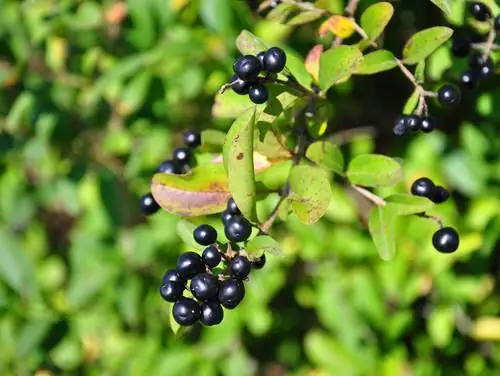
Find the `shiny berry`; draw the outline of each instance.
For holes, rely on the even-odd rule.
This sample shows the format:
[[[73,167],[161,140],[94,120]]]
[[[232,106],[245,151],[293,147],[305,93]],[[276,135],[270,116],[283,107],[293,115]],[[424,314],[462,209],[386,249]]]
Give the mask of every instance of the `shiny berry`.
[[[267,51],[263,51],[259,52],[256,56],[259,61],[260,61],[262,69],[264,69],[264,59],[266,52]]]
[[[414,181],[411,187],[411,191],[412,195],[430,198],[432,198],[432,197],[435,187],[434,183],[429,178],[423,177]]]
[[[232,197],[228,200],[226,210],[230,213],[236,215],[240,215],[241,213],[236,203]]]
[[[480,21],[485,21],[489,19],[492,16],[491,11],[488,6],[487,7],[484,3],[478,2],[474,2],[470,4],[469,9],[470,14],[477,20]]]
[[[281,49],[277,47],[273,47],[265,52],[264,59],[264,69],[269,72],[273,73],[277,73],[281,72],[284,68],[286,64],[286,56],[285,52]]]
[[[408,115],[405,120],[408,131],[409,130],[413,132],[415,132],[419,130],[420,121],[420,117],[417,115]]]
[[[191,281],[190,286],[190,290],[194,297],[199,300],[204,301],[212,300],[217,297],[219,290],[219,282],[216,276],[206,273],[201,273],[194,276]]]
[[[174,303],[172,310],[172,314],[175,321],[180,325],[185,326],[189,326],[194,324],[200,319],[201,315],[201,310],[199,304],[195,300],[188,298],[181,298]]]
[[[461,97],[460,92],[458,88],[454,86],[449,84],[445,84],[439,89],[438,94],[438,100],[441,105],[445,107],[454,107],[460,103]]]
[[[432,238],[432,242],[435,249],[443,253],[451,253],[457,250],[459,245],[459,235],[455,229],[450,227],[444,227],[435,232]]]
[[[435,129],[436,125],[436,120],[434,117],[430,116],[423,116],[420,120],[419,128],[422,132],[426,133],[430,133],[431,132]]]
[[[197,274],[203,272],[205,269],[200,255],[194,252],[187,252],[182,254],[181,254],[177,260],[176,269],[180,276],[185,279],[189,279],[193,277]]]
[[[440,186],[436,186],[432,195],[431,199],[434,203],[439,204],[444,202],[448,200],[450,196],[449,192],[444,187]]]
[[[175,160],[180,163],[188,163],[191,161],[192,157],[192,151],[188,148],[178,148],[174,150],[173,155],[174,160]]]
[[[195,229],[193,233],[193,237],[196,242],[201,245],[207,246],[212,244],[216,242],[217,238],[217,231],[211,226],[207,224],[202,224]]]
[[[156,170],[156,172],[160,173],[179,174],[181,173],[181,168],[179,164],[176,161],[172,160],[166,160],[160,164]]]
[[[457,57],[464,57],[468,56],[469,53],[471,48],[471,42],[470,37],[463,35],[463,33],[456,33],[453,38],[452,45],[452,54]]]
[[[258,83],[250,86],[249,90],[249,94],[248,94],[251,101],[256,104],[262,104],[266,102],[268,98],[268,92],[267,88],[263,85]]]
[[[213,245],[211,245],[204,250],[202,254],[202,259],[205,264],[206,265],[210,268],[214,268],[218,266],[221,261],[222,257],[220,253],[217,248]]]
[[[219,291],[219,300],[223,307],[228,309],[232,309],[236,307],[243,299],[245,295],[245,288],[243,282],[240,280],[235,278],[231,278],[221,283]]]
[[[182,163],[180,168],[181,170],[181,174],[185,174],[189,173],[192,169],[192,165],[189,163]]]
[[[266,261],[266,257],[265,254],[262,254],[262,256],[252,261],[252,267],[255,269],[262,269],[265,265]]]
[[[406,134],[408,129],[407,130],[406,119],[406,115],[402,115],[398,117],[397,117],[394,124],[393,129],[393,133],[398,136],[402,136]]]
[[[239,76],[234,75],[231,80],[232,84],[231,87],[234,92],[241,95],[245,95],[248,94],[250,85],[249,83],[242,80],[237,77]]]
[[[194,148],[198,148],[201,144],[201,135],[200,133],[193,130],[188,130],[183,135],[184,143],[187,147]]]
[[[247,240],[251,234],[252,230],[252,226],[251,226],[250,222],[243,217],[239,216],[235,216],[228,221],[225,227],[225,233],[226,237],[229,241],[236,242],[242,242]]]
[[[148,193],[140,198],[140,205],[142,210],[144,214],[149,215],[151,215],[157,212],[160,208],[160,207],[156,201],[151,193]]]
[[[238,77],[244,81],[251,82],[256,80],[262,68],[260,62],[258,58],[252,55],[245,55],[238,58],[234,64],[233,67],[234,72]]]
[[[164,285],[165,284],[168,282],[176,282],[180,283],[185,284],[185,279],[180,276],[176,269],[170,269],[165,272],[165,273],[162,280]]]
[[[215,301],[207,302],[202,304],[201,309],[201,313],[200,322],[207,326],[212,326],[217,325],[221,323],[224,317],[224,313],[221,304]]]
[[[251,263],[248,259],[248,258],[241,256],[236,256],[231,260],[230,265],[231,273],[236,277],[240,279],[242,279],[246,278],[249,274],[251,270]]]
[[[184,288],[184,284],[183,284],[179,282],[168,281],[167,283],[163,284],[160,288],[160,294],[164,300],[168,301],[169,302],[174,302],[181,298],[183,294]]]
[[[492,59],[489,56],[483,59],[482,53],[474,53],[470,58],[469,62],[469,66],[476,72],[479,77],[483,79],[492,76],[494,72],[494,67]]]
[[[476,88],[477,84],[478,76],[477,72],[474,70],[467,70],[460,75],[459,81],[462,86],[468,89],[472,89]]]
[[[227,223],[230,219],[234,217],[234,214],[229,213],[227,210],[221,213],[221,219],[225,226]]]

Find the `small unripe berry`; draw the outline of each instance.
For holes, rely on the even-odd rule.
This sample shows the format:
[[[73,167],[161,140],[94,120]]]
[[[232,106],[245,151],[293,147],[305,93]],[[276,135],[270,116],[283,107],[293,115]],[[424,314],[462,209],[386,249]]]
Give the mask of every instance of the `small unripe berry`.
[[[243,282],[240,280],[235,278],[231,278],[221,283],[219,291],[219,300],[223,307],[228,309],[232,309],[236,307],[243,299],[245,295],[245,290]]]
[[[173,155],[174,160],[175,160],[180,163],[187,163],[191,162],[192,156],[192,151],[188,148],[178,148],[174,150]]]
[[[207,246],[212,244],[216,242],[217,238],[217,231],[211,226],[207,224],[202,224],[195,229],[193,233],[193,237],[196,242],[201,245]]]
[[[237,206],[236,201],[235,203],[234,198],[231,197],[228,201],[227,204],[226,211],[234,215],[240,215],[241,213],[241,212]]]
[[[483,3],[479,2],[474,2],[469,5],[469,10],[471,14],[476,20],[481,21],[485,21],[489,19],[492,16],[491,11],[488,6]]]
[[[202,259],[206,266],[207,265],[210,269],[217,267],[221,261],[222,257],[220,253],[217,248],[213,245],[208,247],[203,251],[202,255]]]
[[[179,174],[181,173],[181,168],[179,164],[176,161],[172,160],[166,160],[160,164],[156,170],[156,172],[160,173]]]
[[[188,147],[192,148],[196,148],[200,146],[201,144],[201,137],[200,133],[193,130],[189,130],[185,132],[183,136],[185,145]]]
[[[249,89],[249,94],[248,94],[251,101],[256,104],[262,104],[266,102],[269,96],[267,88],[263,85],[258,83],[254,84],[252,84]]]
[[[450,196],[449,192],[444,187],[440,186],[436,186],[435,188],[431,199],[434,203],[439,204],[444,202],[448,200]]]
[[[144,214],[149,215],[151,215],[157,212],[160,208],[158,204],[155,200],[151,193],[148,193],[140,198],[140,205],[142,210]]]
[[[185,326],[189,326],[194,324],[198,321],[201,316],[201,310],[199,304],[195,300],[188,298],[183,297],[174,303],[172,310],[172,314],[175,321],[180,325]]]
[[[286,56],[285,52],[281,49],[277,47],[273,47],[266,51],[263,59],[264,63],[264,69],[269,72],[273,73],[277,73],[281,72],[284,68],[286,64]]]
[[[168,301],[169,302],[174,302],[181,298],[183,294],[184,289],[184,285],[182,283],[178,282],[168,281],[167,283],[163,284],[160,288],[160,294],[164,300]]]
[[[251,270],[251,262],[245,257],[239,255],[239,256],[234,257],[231,261],[230,266],[231,271],[234,276],[240,279],[242,279],[246,278],[249,274]]]
[[[195,276],[195,275],[204,271],[204,265],[200,255],[194,252],[187,252],[182,254],[181,254],[177,260],[176,269],[180,276],[185,279],[189,279]]]
[[[201,313],[200,322],[207,326],[212,326],[220,324],[223,320],[224,314],[221,304],[215,301],[207,302],[202,304],[201,309]]]
[[[436,120],[434,117],[430,116],[425,116],[420,119],[420,123],[419,128],[422,132],[426,133],[430,133],[431,132],[435,129],[436,125]]]
[[[206,273],[201,273],[194,276],[191,281],[190,286],[190,290],[194,297],[199,300],[204,301],[212,300],[216,298],[218,294],[219,290],[219,282],[217,278],[213,275]]]
[[[238,58],[234,64],[233,67],[234,72],[238,77],[244,81],[251,82],[256,80],[262,68],[260,62],[258,58],[252,55],[245,55]]]
[[[435,249],[442,253],[450,253],[454,252],[458,249],[459,243],[459,235],[456,230],[450,227],[444,227],[435,232],[432,238],[432,242]]]
[[[242,242],[247,240],[251,234],[252,230],[251,224],[243,217],[239,216],[235,216],[229,220],[225,228],[225,234],[228,240],[234,242]]]
[[[411,193],[416,196],[426,197],[430,199],[431,199],[434,192],[435,186],[433,182],[429,178],[423,177],[414,181],[411,187]]]
[[[266,257],[265,254],[262,254],[262,256],[258,258],[253,261],[252,262],[252,267],[255,269],[262,269],[265,265],[266,261]]]
[[[438,94],[438,100],[441,105],[445,107],[455,107],[460,103],[461,97],[459,89],[454,86],[449,84],[445,84],[439,89]]]

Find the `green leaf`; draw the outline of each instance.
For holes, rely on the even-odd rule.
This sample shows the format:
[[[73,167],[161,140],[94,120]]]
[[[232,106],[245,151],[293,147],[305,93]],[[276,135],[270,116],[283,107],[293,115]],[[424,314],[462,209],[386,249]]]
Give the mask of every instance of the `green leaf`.
[[[323,53],[320,58],[319,79],[319,85],[321,89],[325,91],[338,82],[346,79],[357,70],[363,59],[363,55],[357,47],[353,46],[339,46]]]
[[[276,240],[269,236],[264,235],[262,236],[258,236],[252,239],[246,244],[245,249],[247,253],[253,257],[257,258],[261,256],[265,253],[267,253],[275,255],[279,255],[283,253],[280,244]]]
[[[289,178],[290,186],[290,197],[292,201],[292,210],[299,218],[303,222],[307,224],[312,224],[319,220],[326,212],[332,196],[328,173],[322,169],[317,168],[305,165],[300,165],[292,167]]]
[[[393,212],[399,215],[408,215],[425,212],[433,208],[435,205],[432,201],[424,197],[414,196],[410,194],[394,194],[384,198],[384,199]]]
[[[201,132],[201,136],[202,148],[215,149],[213,148],[221,149],[224,144],[226,135],[224,132],[213,129],[207,129]]]
[[[257,55],[259,52],[267,50],[269,47],[257,37],[248,30],[243,30],[239,35],[236,40],[236,45],[239,51],[244,55],[248,54]]]
[[[289,71],[302,86],[309,88],[312,82],[312,78],[305,66],[304,59],[296,53],[288,49],[284,49],[287,55],[287,61],[286,65]]]
[[[350,182],[353,184],[370,187],[388,187],[396,185],[403,177],[403,172],[400,164],[395,160],[384,155],[372,154],[364,154],[356,157],[350,162],[347,171],[347,176]]]
[[[256,214],[255,203],[256,199],[254,166],[253,149],[254,141],[255,107],[246,111],[236,119],[226,137],[223,152],[224,163],[227,167],[229,186],[231,194],[242,213],[248,218],[252,220],[256,220]]]
[[[229,0],[207,0],[200,3],[200,15],[205,25],[219,33],[227,36],[231,35],[233,20],[233,11]]]
[[[323,15],[323,11],[313,10],[309,10],[311,11],[306,11],[302,12],[288,20],[286,23],[287,25],[291,25],[295,26],[305,24],[313,21],[319,18]]]
[[[450,15],[452,11],[452,0],[429,0],[433,3],[443,11],[446,15]]]
[[[193,235],[194,231],[197,226],[189,221],[184,219],[180,219],[177,224],[177,232],[179,236],[185,244],[197,250],[201,250],[206,247],[200,245],[194,240]]]
[[[376,40],[383,32],[393,15],[394,11],[393,7],[390,3],[386,2],[379,2],[367,8],[363,13],[360,20],[361,28],[366,32],[370,39],[370,41]]]
[[[292,164],[291,160],[287,160],[274,164],[268,168],[256,174],[257,191],[261,192],[278,191],[285,185],[289,175]]]
[[[415,78],[417,82],[422,83],[425,81],[425,70],[426,64],[425,60],[423,60],[418,63],[416,68],[415,71]]]
[[[396,237],[395,228],[395,221],[396,215],[390,206],[374,206],[370,212],[368,224],[370,233],[373,241],[381,258],[386,261],[392,260],[395,255],[395,241]]]
[[[378,50],[365,55],[363,60],[355,73],[357,74],[368,75],[390,70],[397,66],[397,64],[394,56],[391,51],[385,50]]]
[[[414,90],[410,97],[407,100],[403,109],[402,113],[406,115],[412,114],[416,108],[418,104],[420,97],[420,93],[418,90]]]
[[[230,89],[227,89],[223,94],[217,93],[215,97],[213,106],[212,107],[212,115],[216,118],[234,118],[249,108],[254,107],[253,103],[249,100],[247,96],[239,95],[234,92]]]
[[[452,36],[453,32],[452,28],[438,26],[426,29],[418,32],[411,37],[407,42],[403,50],[403,62],[409,65],[416,64],[425,59],[435,51],[440,46],[448,40]]]
[[[327,141],[319,141],[310,145],[306,152],[307,157],[321,166],[325,167],[341,175],[344,173],[344,160],[343,155],[339,147]]]
[[[226,173],[222,164],[205,164],[194,168],[188,175],[155,174],[152,181],[151,191],[155,199],[161,207],[167,211],[180,216],[200,216],[219,212],[223,211],[230,196],[227,177]]]

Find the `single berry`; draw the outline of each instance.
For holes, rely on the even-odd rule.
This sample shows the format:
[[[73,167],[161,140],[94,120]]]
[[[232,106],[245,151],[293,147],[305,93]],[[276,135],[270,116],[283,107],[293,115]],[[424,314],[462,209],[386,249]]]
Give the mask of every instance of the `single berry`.
[[[215,301],[207,302],[202,304],[201,309],[201,313],[200,322],[207,326],[212,326],[220,324],[223,320],[224,314],[221,304]]]
[[[199,300],[204,301],[212,300],[217,297],[219,290],[219,282],[216,276],[206,273],[201,273],[194,276],[191,281],[190,286],[190,290],[194,297]]]
[[[222,257],[220,253],[217,248],[213,245],[211,245],[204,250],[202,254],[202,259],[206,266],[207,265],[210,269],[217,267],[221,261]]]
[[[285,52],[281,49],[277,47],[273,47],[265,52],[264,61],[264,69],[269,72],[273,73],[277,73],[281,72],[284,68],[286,64],[286,56]]]
[[[221,217],[222,221],[226,227],[228,221],[235,216],[226,210],[221,213]]]
[[[476,88],[478,76],[475,70],[467,70],[461,74],[459,81],[462,86],[468,89],[472,89]]]
[[[179,164],[176,161],[172,160],[166,160],[160,164],[156,170],[156,172],[160,173],[179,174],[181,173],[181,168]]]
[[[242,279],[246,278],[249,274],[251,270],[251,263],[248,259],[248,258],[241,256],[236,256],[231,260],[230,267],[232,274],[236,277],[240,279]]]
[[[252,262],[252,267],[255,269],[262,269],[265,265],[266,261],[266,257],[265,254],[262,254],[262,256],[258,258],[253,261]]]
[[[219,300],[223,307],[228,309],[232,309],[236,307],[243,299],[245,295],[245,290],[243,282],[240,280],[235,278],[231,278],[221,283],[219,291]]]
[[[471,42],[470,37],[463,35],[463,33],[458,33],[453,37],[452,46],[452,54],[457,57],[464,57],[468,56],[469,53],[471,48]]]
[[[265,65],[264,60],[264,56],[265,58],[266,51],[262,51],[260,52],[259,52],[256,56],[259,61],[260,61],[261,65],[261,69],[264,70]]]
[[[402,136],[406,134],[408,129],[407,130],[406,120],[407,116],[405,115],[401,115],[396,118],[393,129],[393,133],[398,136]]]
[[[267,88],[263,85],[258,83],[250,86],[249,90],[249,94],[248,94],[251,101],[256,104],[262,104],[266,102],[268,98],[268,92]]]
[[[193,130],[189,130],[185,132],[183,136],[185,145],[188,147],[192,148],[196,148],[200,146],[201,144],[201,137],[200,133]]]
[[[251,82],[256,80],[261,70],[261,64],[258,58],[252,55],[245,55],[238,58],[234,64],[233,67],[234,72],[238,77],[244,81]]]
[[[420,122],[420,117],[417,115],[408,115],[405,120],[407,128],[413,132],[415,132],[419,130]]]
[[[494,20],[494,27],[496,31],[500,31],[500,15],[498,16],[496,16]]]
[[[436,120],[434,117],[430,116],[424,116],[420,119],[420,123],[419,128],[422,132],[426,133],[430,133],[431,132],[435,129],[436,125]]]
[[[172,310],[172,313],[175,321],[180,325],[185,326],[189,326],[194,324],[200,319],[201,315],[201,310],[199,304],[195,300],[188,298],[183,297],[174,303]]]
[[[165,284],[168,282],[176,282],[180,283],[185,284],[186,281],[180,276],[176,269],[170,269],[165,272],[165,273],[162,280],[164,285]]]
[[[459,89],[454,86],[449,84],[445,84],[439,89],[438,94],[438,100],[441,105],[445,107],[454,107],[459,104],[461,99],[461,95]]]
[[[193,237],[196,242],[201,245],[207,246],[212,244],[216,242],[217,238],[217,231],[211,226],[207,224],[202,224],[195,229],[193,233]]]
[[[252,231],[252,227],[249,221],[244,218],[245,217],[235,216],[229,220],[225,228],[225,234],[228,240],[234,242],[242,242],[247,240],[251,234]]]
[[[475,53],[470,56],[469,65],[477,74],[480,78],[484,79],[489,77],[493,75],[494,71],[494,67],[492,59],[489,56],[483,59],[482,53]]]
[[[492,16],[491,11],[488,6],[487,7],[484,3],[478,2],[474,2],[470,4],[469,9],[470,14],[478,21],[485,21],[489,19]]]
[[[160,208],[158,204],[155,200],[151,193],[148,193],[140,198],[140,205],[142,210],[144,214],[149,215],[151,215],[157,212]]]
[[[197,274],[203,272],[205,268],[200,255],[194,252],[187,252],[182,254],[181,254],[177,260],[176,269],[180,276],[185,279],[189,279],[193,277]]]
[[[234,215],[240,215],[241,213],[236,203],[232,197],[228,200],[227,204],[226,211]]]
[[[191,161],[192,157],[192,151],[188,148],[178,148],[174,150],[173,155],[174,160],[175,160],[180,163],[188,163]]]
[[[163,284],[160,288],[160,293],[163,299],[169,302],[174,302],[181,298],[183,295],[184,288],[184,284],[183,284],[179,282],[168,281],[167,283]]]
[[[444,202],[448,200],[450,196],[449,192],[444,187],[440,186],[436,186],[435,188],[431,199],[434,203],[439,204]]]
[[[239,79],[237,75],[234,75],[231,79],[231,83],[232,83],[231,87],[234,92],[240,95],[244,95],[248,94],[250,85],[249,83]]]
[[[459,235],[455,229],[450,227],[444,227],[435,232],[432,238],[432,242],[435,249],[440,252],[445,253],[451,253],[457,250],[459,245]]]
[[[182,163],[180,167],[181,170],[181,174],[185,174],[189,173],[192,169],[192,165],[189,163]]]
[[[434,192],[435,186],[433,182],[429,178],[423,177],[414,181],[411,187],[411,191],[412,195],[430,198],[432,198]]]

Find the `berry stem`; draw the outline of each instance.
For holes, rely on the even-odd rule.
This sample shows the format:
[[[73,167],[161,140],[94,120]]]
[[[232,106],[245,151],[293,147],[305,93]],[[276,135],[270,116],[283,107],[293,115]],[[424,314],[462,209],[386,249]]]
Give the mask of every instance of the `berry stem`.
[[[431,215],[429,215],[425,213],[419,213],[414,215],[428,219],[432,220],[438,224],[440,228],[444,228],[444,224],[441,218],[437,216]]]
[[[386,205],[386,201],[384,199],[370,191],[366,189],[359,186],[353,184],[352,187],[355,190],[377,206],[384,206]]]
[[[279,200],[268,219],[258,227],[265,234],[267,234],[269,230],[272,226],[278,217],[281,206],[287,199],[288,198],[290,189],[289,188],[289,184],[287,183],[285,187],[284,187]]]
[[[482,56],[482,60],[485,61],[488,57],[489,56],[494,44],[496,36],[496,31],[493,22],[493,20],[490,20],[490,29],[486,43],[484,44],[484,48]]]
[[[362,28],[358,25],[357,24],[354,19],[354,15],[356,11],[359,4],[360,0],[349,0],[348,4],[345,6],[344,11],[344,15],[348,17],[354,24],[356,32],[361,35],[364,39],[369,39],[368,37]],[[341,45],[343,41],[342,37],[337,36],[334,40],[331,47],[335,47]],[[359,32],[361,31],[362,33]]]
[[[396,58],[395,60],[398,66],[401,71],[413,85],[415,89],[419,95],[419,99],[418,106],[415,112],[417,115],[421,115],[423,111],[423,113],[427,114],[427,108],[426,97],[436,97],[437,95],[435,92],[426,91],[423,87],[417,80],[413,74],[404,64],[401,60]]]

